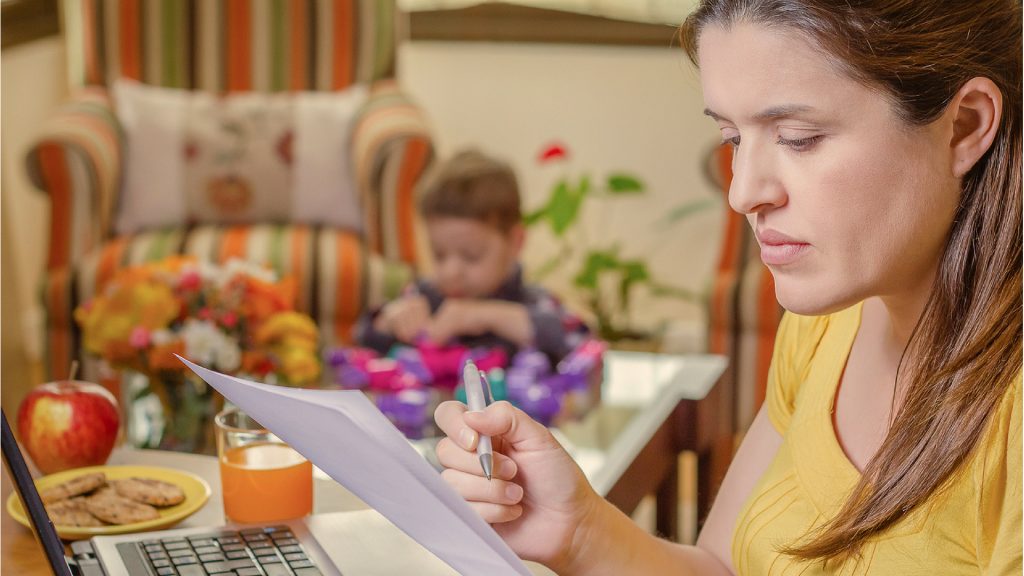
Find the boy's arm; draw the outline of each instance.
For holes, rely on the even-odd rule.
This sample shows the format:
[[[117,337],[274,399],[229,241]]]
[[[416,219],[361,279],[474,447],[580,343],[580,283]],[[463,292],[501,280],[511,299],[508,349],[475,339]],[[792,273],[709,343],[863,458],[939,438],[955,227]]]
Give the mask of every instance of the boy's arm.
[[[360,318],[355,327],[353,336],[356,344],[360,346],[372,349],[382,354],[386,353],[398,341],[390,332],[379,330],[375,327],[376,322],[383,308],[384,307],[364,313]]]
[[[403,290],[403,296],[363,315],[358,322],[354,330],[354,339],[357,344],[385,353],[395,344],[401,341],[411,344],[420,331],[428,324],[431,311],[430,297],[423,295],[423,285],[411,284]]]
[[[428,332],[435,342],[443,343],[461,336],[473,336],[490,333],[519,347],[533,346],[556,361],[560,360],[578,344],[582,337],[589,332],[585,324],[571,314],[552,297],[539,289],[535,289],[525,303],[521,303],[495,299],[483,300],[450,299],[445,301],[435,315]]]
[[[445,300],[433,317],[428,328],[428,335],[435,342],[443,344],[461,336],[476,336],[491,333],[519,347],[528,346],[533,342],[533,327],[527,307],[522,304],[501,300],[453,299]]]

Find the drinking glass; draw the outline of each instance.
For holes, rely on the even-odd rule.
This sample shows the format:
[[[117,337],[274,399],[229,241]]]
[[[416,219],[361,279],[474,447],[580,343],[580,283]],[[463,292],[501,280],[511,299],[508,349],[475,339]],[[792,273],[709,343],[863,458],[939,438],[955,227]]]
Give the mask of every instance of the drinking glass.
[[[215,419],[218,454],[225,515],[232,521],[239,523],[264,523],[301,517],[312,513],[312,463],[238,408],[229,407],[218,414]]]

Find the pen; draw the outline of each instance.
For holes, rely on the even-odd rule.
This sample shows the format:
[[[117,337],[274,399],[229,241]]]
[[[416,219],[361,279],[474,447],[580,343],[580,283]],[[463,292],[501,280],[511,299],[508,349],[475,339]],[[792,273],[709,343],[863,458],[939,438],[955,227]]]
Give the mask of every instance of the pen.
[[[467,360],[463,374],[463,382],[465,386],[468,406],[471,411],[482,411],[493,401],[487,380],[482,371],[480,371],[472,360]],[[489,481],[492,477],[493,458],[491,438],[480,433],[477,449],[477,453],[484,473]]]

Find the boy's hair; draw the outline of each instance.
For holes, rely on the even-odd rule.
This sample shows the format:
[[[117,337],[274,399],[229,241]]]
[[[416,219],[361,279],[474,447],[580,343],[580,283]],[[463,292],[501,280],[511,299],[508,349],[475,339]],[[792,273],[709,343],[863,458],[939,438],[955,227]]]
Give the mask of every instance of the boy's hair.
[[[476,150],[465,150],[439,165],[425,180],[420,190],[419,208],[423,218],[438,217],[449,217],[466,218],[483,222],[505,233],[521,222],[519,187],[514,171],[508,164],[487,156]]]

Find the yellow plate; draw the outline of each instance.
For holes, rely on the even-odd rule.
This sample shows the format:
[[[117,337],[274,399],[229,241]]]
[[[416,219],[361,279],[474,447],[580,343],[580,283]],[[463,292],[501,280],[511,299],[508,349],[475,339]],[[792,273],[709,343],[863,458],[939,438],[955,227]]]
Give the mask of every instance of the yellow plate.
[[[84,474],[103,471],[108,479],[116,479],[134,477],[149,478],[173,483],[180,487],[185,495],[184,501],[174,506],[157,508],[161,517],[151,520],[121,525],[110,525],[99,527],[77,527],[54,525],[61,538],[67,540],[78,540],[100,535],[111,535],[162,529],[174,525],[199,510],[208,499],[211,493],[210,486],[201,478],[191,473],[163,467],[124,465],[122,466],[92,466],[63,471],[40,478],[35,481],[37,489],[42,490]],[[15,490],[6,501],[6,508],[11,517],[27,527],[32,528],[22,503]]]

